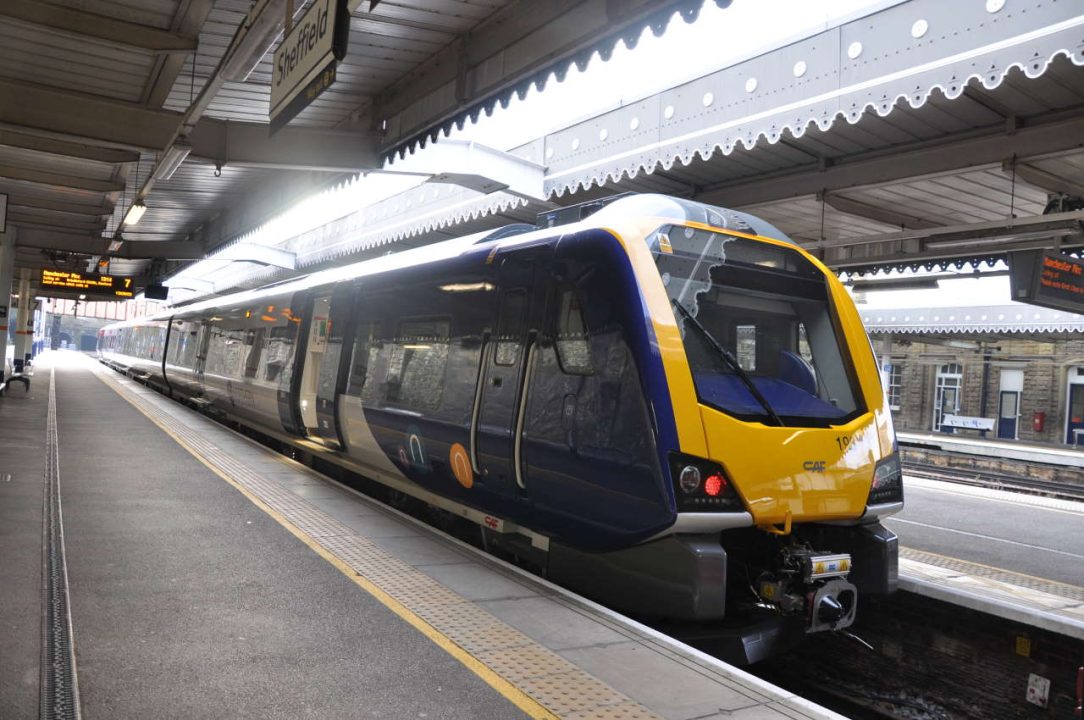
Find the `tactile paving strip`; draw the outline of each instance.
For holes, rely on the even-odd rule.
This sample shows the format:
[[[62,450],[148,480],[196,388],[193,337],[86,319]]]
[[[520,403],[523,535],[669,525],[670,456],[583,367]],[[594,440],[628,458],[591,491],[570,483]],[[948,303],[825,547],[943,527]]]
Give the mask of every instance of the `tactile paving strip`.
[[[901,558],[937,567],[960,572],[961,574],[992,579],[1012,585],[1042,592],[1073,600],[1084,602],[1084,588],[1016,573],[910,548],[901,547],[899,553]]]
[[[560,717],[635,720],[658,718],[656,714],[604,683],[461,596],[319,510],[275,482],[256,473],[207,440],[172,410],[158,404],[163,401],[112,377],[105,371],[97,375],[141,410],[189,446],[217,470],[237,482],[360,575],[544,707]]]

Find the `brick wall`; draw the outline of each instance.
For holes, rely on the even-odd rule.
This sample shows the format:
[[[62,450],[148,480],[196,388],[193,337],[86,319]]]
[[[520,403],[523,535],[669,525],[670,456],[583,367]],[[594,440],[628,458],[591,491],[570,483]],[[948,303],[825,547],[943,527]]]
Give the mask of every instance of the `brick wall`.
[[[985,409],[982,394],[985,357],[979,349],[956,348],[943,342],[927,341],[919,336],[896,336],[891,345],[891,364],[902,366],[902,384],[899,410],[893,413],[896,428],[901,431],[931,432],[934,410],[934,392],[938,367],[954,362],[962,367],[960,414],[997,419],[999,411],[1001,373],[1008,368],[1023,369],[1024,384],[1019,406],[1018,439],[1023,442],[1064,445],[1068,369],[1077,365],[1084,366],[1084,337],[1050,335],[1036,338],[953,335],[952,340],[977,344],[981,340],[988,353],[989,370],[986,386]],[[1036,412],[1046,413],[1045,428],[1040,433],[1033,430],[1032,420]],[[981,437],[978,431],[956,430],[959,435]],[[996,438],[996,430],[986,435]]]

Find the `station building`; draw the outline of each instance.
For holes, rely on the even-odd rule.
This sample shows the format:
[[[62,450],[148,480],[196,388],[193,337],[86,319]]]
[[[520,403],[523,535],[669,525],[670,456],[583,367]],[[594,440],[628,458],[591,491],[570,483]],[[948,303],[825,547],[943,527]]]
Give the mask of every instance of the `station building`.
[[[996,306],[882,309],[860,308],[860,313],[879,356],[897,432],[940,432],[1057,445],[1084,445],[1084,315],[1020,304]]]

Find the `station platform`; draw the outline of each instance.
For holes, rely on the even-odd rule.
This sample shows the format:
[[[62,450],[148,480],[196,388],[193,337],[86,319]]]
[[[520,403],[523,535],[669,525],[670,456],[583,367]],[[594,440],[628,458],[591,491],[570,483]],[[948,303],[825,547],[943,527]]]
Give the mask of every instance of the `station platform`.
[[[994,457],[1070,467],[1084,468],[1084,448],[1063,447],[1031,444],[1014,441],[1008,441],[943,433],[921,433],[897,432],[897,439],[901,445],[909,445],[942,450],[942,451],[986,457]]]
[[[474,549],[335,483],[76,353],[60,351],[40,357],[31,390],[0,399],[0,548],[0,621],[5,643],[0,658],[0,718],[37,717],[44,642],[49,607],[42,601],[43,547],[51,516],[61,518],[77,699],[85,717],[394,718],[740,718],[756,720],[842,717]],[[58,489],[55,515],[44,485]]]
[[[899,589],[1084,641],[1084,503],[905,476],[905,510],[898,516],[886,519],[886,525],[900,536]],[[924,510],[923,505],[936,505],[946,521]],[[994,525],[992,516],[1000,516],[1005,524]],[[945,545],[937,536],[947,532]],[[1049,555],[1041,564],[1036,555]]]

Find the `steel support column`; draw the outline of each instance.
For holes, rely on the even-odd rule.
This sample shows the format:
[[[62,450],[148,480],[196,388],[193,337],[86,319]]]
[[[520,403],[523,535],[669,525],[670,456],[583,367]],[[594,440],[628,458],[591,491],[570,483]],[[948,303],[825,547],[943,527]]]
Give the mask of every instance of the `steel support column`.
[[[17,372],[21,372],[31,357],[31,340],[33,329],[33,317],[31,313],[30,293],[30,268],[21,268],[18,290],[18,309],[15,321],[15,343],[13,359],[13,369]]]
[[[0,382],[6,377],[8,372],[7,354],[9,309],[11,298],[12,281],[14,272],[16,232],[10,225],[7,231],[0,234],[0,359]]]

